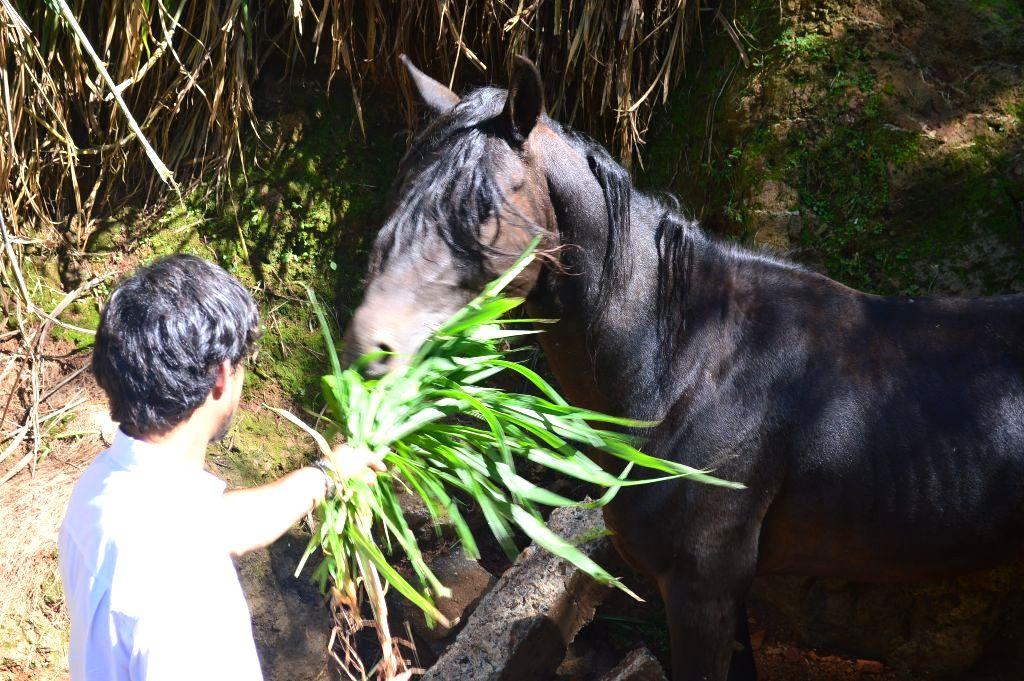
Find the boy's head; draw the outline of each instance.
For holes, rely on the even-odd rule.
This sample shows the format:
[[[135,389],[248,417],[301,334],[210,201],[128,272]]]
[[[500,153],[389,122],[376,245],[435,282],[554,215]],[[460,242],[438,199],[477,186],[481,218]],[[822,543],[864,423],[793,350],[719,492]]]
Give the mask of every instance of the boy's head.
[[[243,374],[241,366],[260,335],[258,310],[250,294],[236,279],[219,267],[200,258],[178,254],[143,267],[118,286],[101,312],[92,364],[98,383],[108,395],[113,419],[120,422],[122,430],[134,437],[156,436],[167,432],[184,422],[211,397],[219,424],[211,435],[214,440],[226,434],[240,397]]]

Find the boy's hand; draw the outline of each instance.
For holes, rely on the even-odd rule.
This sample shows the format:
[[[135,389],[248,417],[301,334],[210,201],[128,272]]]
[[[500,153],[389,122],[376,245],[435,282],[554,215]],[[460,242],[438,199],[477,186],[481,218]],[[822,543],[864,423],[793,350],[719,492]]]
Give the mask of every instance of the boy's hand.
[[[329,496],[333,491],[335,481],[342,481],[357,478],[372,484],[376,474],[387,470],[381,457],[364,448],[357,448],[342,444],[334,448],[331,458],[323,460],[317,465],[324,473],[328,479],[327,492]]]
[[[384,472],[386,468],[382,458],[378,455],[364,448],[355,448],[342,443],[333,450],[333,464],[340,479],[346,479],[354,477],[361,477],[372,472]]]
[[[364,449],[342,445],[335,448],[324,467],[305,466],[289,473],[276,481],[260,487],[228,492],[224,496],[224,526],[228,551],[237,556],[267,545],[276,540],[293,524],[330,493],[336,479],[342,482],[358,477],[372,484],[375,475],[386,470],[381,458]]]

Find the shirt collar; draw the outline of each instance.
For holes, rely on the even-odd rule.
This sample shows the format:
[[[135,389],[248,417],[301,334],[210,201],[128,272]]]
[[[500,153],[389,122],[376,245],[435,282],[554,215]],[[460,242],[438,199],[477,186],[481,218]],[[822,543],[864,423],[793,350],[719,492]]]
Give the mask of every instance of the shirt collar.
[[[131,437],[118,428],[112,445],[108,451],[109,455],[118,465],[127,470],[135,470],[179,477],[213,495],[222,494],[226,486],[225,482],[203,469],[199,468],[177,456],[165,446],[145,442]]]

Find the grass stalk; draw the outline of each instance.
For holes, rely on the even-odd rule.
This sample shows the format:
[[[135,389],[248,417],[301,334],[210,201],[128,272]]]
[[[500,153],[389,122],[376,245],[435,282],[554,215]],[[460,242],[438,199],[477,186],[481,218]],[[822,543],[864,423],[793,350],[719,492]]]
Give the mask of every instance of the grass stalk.
[[[479,557],[476,540],[459,507],[465,503],[480,509],[492,533],[511,559],[519,552],[514,539],[517,531],[600,582],[634,595],[622,582],[565,539],[552,532],[544,523],[541,507],[583,505],[539,486],[520,473],[526,461],[608,489],[593,506],[609,502],[620,487],[686,478],[696,483],[741,487],[678,463],[649,456],[641,451],[642,433],[652,424],[575,407],[566,402],[541,376],[511,360],[504,342],[525,332],[503,316],[523,300],[503,297],[502,290],[532,261],[535,244],[518,262],[434,333],[407,363],[381,378],[364,378],[359,369],[371,356],[344,370],[339,366],[332,333],[313,295],[309,294],[323,331],[332,371],[321,380],[329,416],[327,434],[321,434],[287,411],[276,410],[311,435],[328,460],[333,460],[328,438],[342,436],[350,448],[376,453],[388,467],[372,479],[338,479],[338,494],[325,500],[316,511],[319,522],[295,574],[300,574],[311,555],[321,553],[313,577],[323,590],[333,592],[348,613],[358,613],[362,598],[369,601],[387,665],[391,665],[393,647],[385,616],[384,582],[422,610],[428,621],[448,623],[433,601],[449,593],[424,560],[398,502],[399,488],[419,496],[435,521],[447,514],[469,557]],[[485,379],[504,371],[515,371],[536,388],[536,394],[509,393],[484,385]],[[623,473],[613,476],[591,460],[586,449],[601,451],[624,462]],[[401,572],[391,562],[401,555],[408,570]],[[653,475],[634,479],[631,472],[644,468]]]
[[[171,172],[160,158],[132,114],[121,94],[121,90],[111,77],[108,71],[85,34],[70,8],[65,0],[56,0],[63,17],[73,31],[80,46],[90,57],[95,67],[109,88],[112,95],[128,122],[130,128],[142,145],[146,155],[162,181],[179,193],[180,198],[180,191]]]

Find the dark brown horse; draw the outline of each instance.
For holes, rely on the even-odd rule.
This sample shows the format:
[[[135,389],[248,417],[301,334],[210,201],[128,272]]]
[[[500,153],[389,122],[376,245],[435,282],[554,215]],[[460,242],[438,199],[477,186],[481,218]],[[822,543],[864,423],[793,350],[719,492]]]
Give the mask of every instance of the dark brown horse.
[[[656,581],[665,600],[671,634],[674,679],[753,678],[744,602],[755,574],[784,573],[880,580],[972,570],[1009,557],[1024,545],[1024,295],[965,300],[885,298],[860,293],[796,265],[714,242],[666,201],[641,193],[602,147],[546,117],[539,73],[528,60],[519,60],[510,90],[483,87],[461,98],[409,65],[418,90],[435,117],[404,158],[399,172],[392,212],[375,243],[366,296],[348,331],[350,357],[375,349],[392,352],[370,369],[383,373],[516,257],[535,233],[544,235],[550,262],[534,265],[515,282],[535,315],[562,320],[539,339],[564,391],[576,403],[660,423],[647,445],[650,451],[746,484],[740,492],[682,481],[622,492],[604,514],[618,550],[634,567]]]

